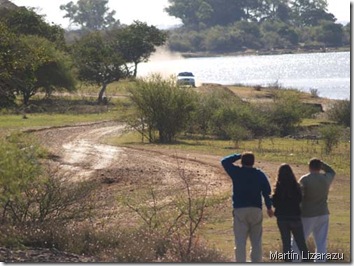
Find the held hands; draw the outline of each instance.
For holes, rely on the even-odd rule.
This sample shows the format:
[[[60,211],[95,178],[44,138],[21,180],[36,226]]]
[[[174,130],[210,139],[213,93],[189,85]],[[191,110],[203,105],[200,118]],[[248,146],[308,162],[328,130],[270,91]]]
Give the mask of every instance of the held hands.
[[[272,218],[274,215],[274,211],[271,209],[267,209],[267,213],[270,218]]]

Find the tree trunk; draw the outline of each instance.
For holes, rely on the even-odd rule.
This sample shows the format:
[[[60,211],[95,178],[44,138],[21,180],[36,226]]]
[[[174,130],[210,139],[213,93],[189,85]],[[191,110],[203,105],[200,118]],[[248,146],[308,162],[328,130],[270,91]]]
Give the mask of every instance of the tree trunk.
[[[98,102],[99,104],[104,103],[104,98],[106,97],[105,94],[106,89],[107,85],[108,84],[104,83],[103,84],[98,96]]]
[[[137,72],[138,62],[134,62],[134,68],[133,77],[136,78],[137,74]]]
[[[30,97],[31,96],[30,93],[29,93],[25,91],[23,93],[23,104],[26,106],[28,106]]]

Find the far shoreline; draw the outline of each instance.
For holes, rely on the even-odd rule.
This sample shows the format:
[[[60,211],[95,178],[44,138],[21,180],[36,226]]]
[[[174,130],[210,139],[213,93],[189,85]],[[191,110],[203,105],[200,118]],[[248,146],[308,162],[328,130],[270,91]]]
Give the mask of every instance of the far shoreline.
[[[212,57],[219,57],[242,56],[247,56],[268,55],[272,55],[295,54],[302,54],[319,53],[323,53],[346,52],[350,52],[351,48],[346,46],[346,47],[333,48],[313,49],[302,49],[300,48],[296,50],[292,49],[284,49],[264,50],[260,50],[248,49],[244,51],[235,52],[229,53],[224,53],[202,52],[182,52],[180,53],[183,58],[189,58]],[[174,50],[170,52],[175,52]]]

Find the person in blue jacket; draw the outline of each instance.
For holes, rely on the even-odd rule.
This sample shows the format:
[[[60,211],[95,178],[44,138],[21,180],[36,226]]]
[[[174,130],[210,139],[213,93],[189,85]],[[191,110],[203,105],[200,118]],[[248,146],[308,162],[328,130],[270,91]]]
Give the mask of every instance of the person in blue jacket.
[[[232,180],[233,188],[233,193],[232,197],[233,205],[233,226],[235,238],[235,252],[236,262],[246,262],[246,243],[249,236],[251,244],[250,258],[252,262],[262,262],[262,223],[263,219],[262,206],[262,196],[263,196],[269,218],[273,216],[272,203],[270,196],[271,192],[271,188],[268,177],[261,170],[254,167],[255,157],[252,152],[245,152],[242,154],[233,154],[223,158],[221,161],[223,167]],[[241,166],[233,164],[241,158]]]

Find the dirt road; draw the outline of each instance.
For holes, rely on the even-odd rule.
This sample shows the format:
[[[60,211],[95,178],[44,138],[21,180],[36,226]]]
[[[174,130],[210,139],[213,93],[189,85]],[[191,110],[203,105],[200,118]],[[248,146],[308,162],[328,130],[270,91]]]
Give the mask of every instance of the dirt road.
[[[133,186],[138,185],[144,185],[149,180],[153,179],[158,182],[160,186],[167,186],[165,187],[177,186],[181,179],[181,174],[193,177],[193,186],[207,186],[210,194],[222,193],[231,189],[231,183],[229,179],[223,171],[220,165],[220,157],[207,155],[188,153],[176,150],[172,151],[156,148],[126,147],[119,147],[103,144],[103,139],[109,136],[122,134],[124,128],[123,124],[111,122],[41,130],[35,133],[41,141],[50,151],[54,160],[60,167],[61,171],[68,173],[72,181],[94,178],[110,185],[109,190],[112,195],[118,190],[125,189],[134,189]]]
[[[167,186],[175,184],[180,178],[179,176],[182,170],[186,174],[194,177],[195,184],[207,184],[210,190],[210,193],[231,192],[231,183],[228,177],[223,170],[220,164],[221,157],[217,156],[198,153],[188,152],[181,150],[169,150],[160,148],[157,146],[151,146],[119,147],[103,144],[104,138],[114,135],[122,134],[125,127],[123,124],[114,122],[104,122],[100,123],[88,124],[69,127],[46,129],[35,132],[41,141],[50,151],[62,170],[71,173],[72,181],[90,178],[101,179],[103,183],[111,184],[118,184],[120,188],[128,185],[141,184],[152,178]],[[279,164],[256,160],[256,165],[267,173],[273,183]],[[306,170],[305,166],[300,166],[294,165],[293,167],[295,174],[302,173]]]

